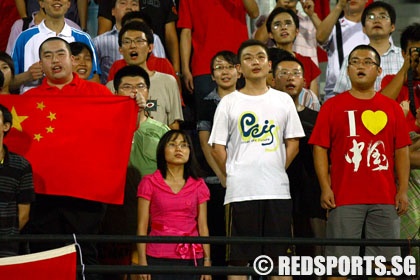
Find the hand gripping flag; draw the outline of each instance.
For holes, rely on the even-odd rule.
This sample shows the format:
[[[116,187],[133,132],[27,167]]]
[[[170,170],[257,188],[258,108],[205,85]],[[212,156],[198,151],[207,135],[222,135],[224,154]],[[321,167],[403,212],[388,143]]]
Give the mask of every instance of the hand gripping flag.
[[[9,150],[22,155],[29,160],[33,168],[35,192],[41,194],[68,196],[107,203],[118,204],[123,204],[125,179],[133,135],[136,127],[138,108],[134,100],[127,97],[113,96],[94,97],[78,96],[32,96],[2,95],[0,99],[0,103],[6,106],[11,111],[13,118],[13,124],[9,133],[4,139]]]

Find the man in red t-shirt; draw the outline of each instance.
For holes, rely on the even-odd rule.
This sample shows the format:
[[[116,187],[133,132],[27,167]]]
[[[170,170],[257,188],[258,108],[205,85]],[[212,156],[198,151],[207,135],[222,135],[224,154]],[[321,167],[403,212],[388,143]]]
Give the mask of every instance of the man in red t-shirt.
[[[408,171],[410,167],[408,146],[411,144],[402,111],[398,103],[374,91],[374,82],[381,72],[379,55],[375,49],[367,45],[359,45],[351,52],[348,59],[348,73],[352,86],[350,90],[330,99],[322,106],[309,142],[314,145],[314,162],[321,188],[321,206],[329,211],[327,230],[327,238],[348,238],[361,239],[363,227],[366,239],[398,239],[400,230],[399,215],[406,213],[408,206],[407,192],[408,186]],[[359,256],[359,246],[326,246],[326,256]],[[401,254],[399,247],[366,247],[366,256],[384,256],[388,262],[393,256]]]

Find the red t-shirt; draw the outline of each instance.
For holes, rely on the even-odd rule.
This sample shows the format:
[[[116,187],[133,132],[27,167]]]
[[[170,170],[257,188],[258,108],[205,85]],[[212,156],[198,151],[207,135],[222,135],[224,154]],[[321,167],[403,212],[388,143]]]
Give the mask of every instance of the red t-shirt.
[[[398,103],[379,93],[369,100],[358,99],[354,97],[347,91],[328,100],[321,108],[312,134],[309,143],[329,149],[331,162],[331,186],[335,196],[336,206],[360,204],[395,204],[396,187],[394,175],[394,154],[395,150],[411,144],[403,113]]]
[[[0,10],[5,12],[4,13],[0,18],[0,27],[1,25],[0,34],[0,50],[2,51],[6,50],[8,40],[13,23],[20,18],[19,14],[17,10],[16,5],[14,0],[1,0],[0,3]],[[32,15],[28,15],[29,17]]]
[[[163,58],[157,57],[152,54],[151,53],[147,60],[147,65],[148,69],[152,71],[156,71],[174,76],[174,78],[178,80],[178,78],[172,65],[168,59],[167,58]],[[123,58],[119,60],[116,60],[111,67],[109,73],[107,82],[112,81],[117,71],[124,67],[128,65]]]
[[[409,111],[406,116],[407,128],[408,126],[409,131],[414,131],[418,133],[420,133],[420,129],[415,123],[416,119],[414,115]],[[420,106],[420,82],[418,81],[413,81],[414,91],[414,96],[415,108],[419,108]],[[409,101],[409,93],[407,84],[405,84],[401,89],[399,94],[396,100],[399,104],[403,101]],[[384,76],[381,82],[381,87],[382,89],[388,85],[392,80],[395,76],[396,75],[387,75],[385,76]]]
[[[294,53],[297,59],[303,64],[304,70],[304,78],[306,82],[306,88],[309,89],[310,87],[311,82],[318,77],[321,73],[321,71],[318,66],[314,63],[310,57],[300,55],[299,53]]]
[[[73,79],[70,83],[66,85],[61,89],[55,86],[52,86],[47,83],[47,78],[43,78],[41,85],[38,86],[29,90],[24,93],[26,95],[87,95],[91,96],[96,95],[112,95],[111,91],[105,86],[101,84],[95,82],[91,82],[80,78],[76,73],[73,73]]]
[[[211,59],[218,51],[227,50],[237,53],[239,47],[241,43],[249,38],[246,20],[246,11],[242,0],[215,0],[209,1],[203,0],[181,0],[179,7],[179,18],[177,24],[178,28],[182,28],[191,29],[192,51],[191,67],[192,75],[195,76],[210,74],[210,65]]]

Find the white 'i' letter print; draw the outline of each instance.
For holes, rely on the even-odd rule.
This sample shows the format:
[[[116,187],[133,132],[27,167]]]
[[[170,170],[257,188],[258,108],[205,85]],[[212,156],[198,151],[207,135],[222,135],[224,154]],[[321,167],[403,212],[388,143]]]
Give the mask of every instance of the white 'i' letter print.
[[[348,115],[349,129],[349,137],[354,137],[359,136],[356,133],[355,115],[355,111],[354,110],[352,111],[346,111]]]

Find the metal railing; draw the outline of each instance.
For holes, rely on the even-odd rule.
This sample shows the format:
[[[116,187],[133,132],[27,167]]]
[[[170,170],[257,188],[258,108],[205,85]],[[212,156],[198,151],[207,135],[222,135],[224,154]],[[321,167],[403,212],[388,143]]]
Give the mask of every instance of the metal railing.
[[[207,237],[163,236],[138,236],[116,235],[76,235],[77,243],[87,242],[104,243],[114,242],[123,243],[190,243],[213,244],[261,244],[268,245],[273,244],[310,246],[317,245],[325,246],[328,245],[353,246],[373,246],[402,247],[411,248],[416,247],[420,248],[420,239],[411,240],[407,239],[349,239],[303,238],[251,237],[229,237],[215,236]],[[141,273],[150,274],[156,273],[165,274],[173,273],[175,267],[161,266],[146,266],[124,265],[85,265],[85,274],[99,273],[102,274],[137,274]],[[204,267],[177,267],[176,272],[182,274],[200,274],[223,275],[258,275],[252,267],[224,267],[220,266]],[[59,241],[67,243],[74,243],[74,236],[69,234],[57,235],[37,235],[24,234],[20,235],[0,235],[0,243],[4,242],[17,241],[22,242],[26,241],[33,242],[55,242]],[[82,268],[78,267],[79,272]]]

